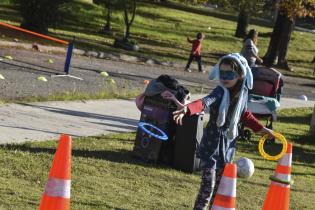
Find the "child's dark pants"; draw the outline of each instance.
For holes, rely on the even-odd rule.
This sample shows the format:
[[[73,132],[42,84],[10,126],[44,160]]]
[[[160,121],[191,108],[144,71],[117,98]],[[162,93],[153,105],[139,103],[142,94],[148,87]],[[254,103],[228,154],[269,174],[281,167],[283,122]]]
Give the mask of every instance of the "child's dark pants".
[[[215,170],[215,169],[208,168],[204,168],[202,174],[202,178],[199,192],[197,198],[195,202],[194,210],[206,210],[210,202],[209,210],[211,208],[213,203],[214,197],[216,192],[223,173],[223,170],[219,169]]]
[[[198,69],[201,73],[202,69],[201,60],[201,55],[197,55],[191,54],[190,55],[188,62],[186,66],[186,69],[189,69],[191,64],[193,60],[196,60],[198,64]]]

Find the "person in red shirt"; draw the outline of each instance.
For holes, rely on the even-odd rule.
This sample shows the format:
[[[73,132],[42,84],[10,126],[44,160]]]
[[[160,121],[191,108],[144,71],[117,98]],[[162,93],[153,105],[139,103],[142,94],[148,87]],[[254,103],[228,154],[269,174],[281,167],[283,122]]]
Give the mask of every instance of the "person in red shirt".
[[[197,34],[196,39],[192,40],[188,37],[187,36],[187,41],[190,43],[192,43],[192,47],[191,52],[189,57],[188,62],[185,69],[186,71],[191,72],[190,67],[191,64],[193,60],[196,60],[198,64],[198,68],[199,72],[205,73],[206,72],[202,70],[201,57],[201,45],[202,41],[204,38],[204,34],[200,32],[198,33]]]

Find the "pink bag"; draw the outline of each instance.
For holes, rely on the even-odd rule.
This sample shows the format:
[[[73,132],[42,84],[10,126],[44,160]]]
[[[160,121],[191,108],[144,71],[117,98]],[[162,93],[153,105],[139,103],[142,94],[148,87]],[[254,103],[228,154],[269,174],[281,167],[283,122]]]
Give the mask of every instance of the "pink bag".
[[[135,99],[135,102],[137,107],[141,112],[143,108],[143,106],[145,96],[143,92],[142,94],[138,95]]]

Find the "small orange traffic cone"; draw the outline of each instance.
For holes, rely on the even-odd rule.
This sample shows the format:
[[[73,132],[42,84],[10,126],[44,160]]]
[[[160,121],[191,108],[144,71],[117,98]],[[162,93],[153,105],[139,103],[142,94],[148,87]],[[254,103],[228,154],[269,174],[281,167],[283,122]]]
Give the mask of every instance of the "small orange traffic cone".
[[[54,158],[47,183],[45,189],[44,195],[42,197],[40,205],[38,210],[70,210],[70,197],[71,175],[71,137],[67,135],[61,134],[57,150],[55,154]]]
[[[289,208],[290,194],[291,174],[292,152],[292,143],[288,143],[286,154],[285,153],[278,162],[275,171],[274,175],[270,177],[271,183],[268,190],[265,201],[264,200],[263,210],[288,210]]]
[[[223,175],[219,184],[219,186],[216,195],[215,195],[213,204],[211,210],[224,210],[226,209],[231,210],[235,210],[236,206],[236,186],[237,168],[235,164],[229,163],[225,166],[224,170]]]

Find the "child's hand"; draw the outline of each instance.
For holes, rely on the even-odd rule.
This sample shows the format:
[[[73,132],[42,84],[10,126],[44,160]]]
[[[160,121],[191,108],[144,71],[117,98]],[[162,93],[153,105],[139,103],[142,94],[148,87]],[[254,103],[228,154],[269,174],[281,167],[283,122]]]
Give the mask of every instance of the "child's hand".
[[[264,61],[262,60],[264,59],[258,58],[257,59],[257,60],[259,64],[263,64]]]
[[[176,99],[175,95],[170,92],[171,91],[163,91],[165,92],[161,93],[161,95],[164,99],[169,100],[175,101]]]
[[[275,137],[272,132],[273,131],[265,127],[264,127],[259,131],[258,132],[259,134],[263,136],[264,135],[268,134],[268,139],[274,139]]]
[[[174,114],[173,119],[175,120],[176,124],[182,125],[182,119],[187,112],[187,107],[185,106],[181,109],[173,112],[173,116]]]
[[[184,109],[184,104],[183,104],[177,100],[177,99],[174,94],[173,94],[169,91],[163,91],[165,92],[161,93],[161,95],[164,99],[173,101],[176,105],[178,110],[182,109],[183,107]]]

